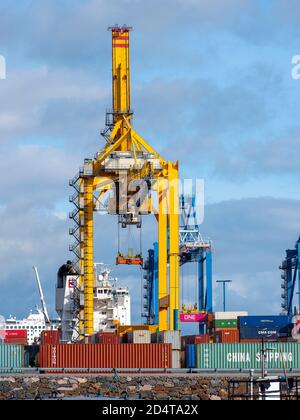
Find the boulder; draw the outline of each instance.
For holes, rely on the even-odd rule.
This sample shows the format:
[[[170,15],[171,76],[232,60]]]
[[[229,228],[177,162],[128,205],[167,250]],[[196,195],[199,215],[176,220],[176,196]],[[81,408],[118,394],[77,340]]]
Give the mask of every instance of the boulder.
[[[221,401],[221,398],[218,396],[213,395],[213,396],[210,397],[210,400],[213,401]]]

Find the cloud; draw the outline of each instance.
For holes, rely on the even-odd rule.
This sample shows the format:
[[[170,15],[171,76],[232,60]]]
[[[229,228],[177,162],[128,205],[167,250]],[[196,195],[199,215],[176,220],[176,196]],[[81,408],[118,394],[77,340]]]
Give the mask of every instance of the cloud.
[[[88,136],[95,140],[99,131],[100,118],[104,112],[106,100],[111,90],[101,86],[92,78],[80,71],[72,71],[64,69],[51,70],[43,66],[33,70],[20,69],[10,72],[7,80],[0,87],[1,96],[0,111],[0,132],[2,143],[14,139],[23,139],[31,135],[45,137],[55,136],[63,141],[67,139],[72,142],[73,147],[84,139],[87,140]]]
[[[231,308],[238,310],[245,308],[253,313],[265,311],[280,312],[281,275],[278,268],[285,255],[285,250],[293,247],[299,235],[300,229],[299,217],[300,201],[296,200],[265,198],[243,199],[223,202],[207,206],[205,221],[202,228],[202,233],[212,238],[215,250],[214,257],[214,280],[228,278],[233,280],[231,300]],[[217,300],[219,308],[221,303],[220,291]]]
[[[147,2],[140,0],[118,0],[110,3],[104,0],[87,0],[83,2],[79,0],[73,0],[72,4],[66,0],[58,2],[47,0],[40,1],[34,0],[28,3],[23,1],[11,11],[7,1],[2,2],[1,9],[3,19],[2,30],[2,35],[6,42],[18,49],[26,47],[26,54],[35,59],[43,59],[56,64],[60,62],[71,65],[79,62],[83,66],[89,65],[88,61],[94,61],[97,56],[101,56],[104,50],[108,51],[109,47],[105,46],[107,41],[105,35],[107,27],[116,23],[132,25],[138,30],[143,41],[148,40],[150,46],[153,42],[157,45],[167,39],[171,41],[174,40],[174,28],[176,28],[176,36],[183,36],[188,31],[192,31],[204,25],[213,24],[232,28],[234,23],[238,22],[241,14],[251,12],[255,7],[252,1],[248,0],[154,0]],[[19,37],[15,35],[12,29],[17,25]]]
[[[16,211],[31,208],[42,209],[54,209],[58,201],[63,199],[67,200],[68,180],[74,176],[73,169],[77,163],[76,155],[69,155],[64,151],[50,146],[36,145],[19,145],[13,149],[1,148],[1,152],[2,158],[0,164],[1,169],[5,174],[5,180],[0,187],[0,203],[5,206],[14,206]]]
[[[280,175],[284,175],[289,174],[294,176],[298,176],[299,170],[299,164],[300,154],[299,150],[300,140],[297,133],[288,137],[278,138],[263,142],[256,140],[242,145],[237,153],[236,157],[226,155],[226,165],[224,157],[219,160],[221,171],[223,170],[225,175],[236,177],[237,176],[245,178],[254,176],[275,174]]]

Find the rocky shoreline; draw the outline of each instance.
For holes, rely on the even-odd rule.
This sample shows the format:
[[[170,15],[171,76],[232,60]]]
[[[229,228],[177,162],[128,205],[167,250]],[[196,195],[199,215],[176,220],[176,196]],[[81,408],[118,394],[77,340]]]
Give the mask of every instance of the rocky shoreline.
[[[155,400],[228,400],[228,378],[222,377],[182,376],[119,376],[82,376],[78,375],[74,376],[25,376],[17,375],[15,376],[0,376],[0,400],[18,399],[16,400],[45,399],[52,398],[56,399],[72,397],[96,397],[108,399],[132,399]]]

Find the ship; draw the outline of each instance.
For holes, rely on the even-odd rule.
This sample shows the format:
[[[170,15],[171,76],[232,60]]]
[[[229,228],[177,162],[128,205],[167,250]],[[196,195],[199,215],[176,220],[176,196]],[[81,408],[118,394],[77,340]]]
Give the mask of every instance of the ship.
[[[23,331],[27,331],[27,341],[28,345],[39,343],[42,331],[49,330],[58,330],[60,326],[60,320],[51,320],[50,323],[46,322],[44,314],[42,310],[37,307],[35,311],[30,311],[29,317],[22,319],[18,319],[10,315],[1,325],[1,330],[8,332],[6,333],[12,332]]]
[[[118,279],[112,276],[110,267],[102,263],[96,263],[94,266],[94,286],[93,290],[94,312],[94,333],[115,332],[119,326],[131,325],[131,299],[129,289],[125,287],[118,286]],[[57,278],[56,299],[56,311],[61,321],[61,328],[62,332],[61,339],[61,343],[68,343],[77,342],[81,336],[80,328],[81,318],[80,308],[83,304],[84,298],[83,290],[78,276],[72,262],[70,261],[60,267]]]

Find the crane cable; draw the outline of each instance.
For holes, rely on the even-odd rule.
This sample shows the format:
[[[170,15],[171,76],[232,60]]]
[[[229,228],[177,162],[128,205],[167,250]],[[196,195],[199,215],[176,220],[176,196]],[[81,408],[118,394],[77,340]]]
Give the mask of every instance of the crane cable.
[[[142,222],[142,218],[141,220],[141,226],[139,230],[140,230],[140,256],[142,257],[143,254],[142,243],[143,238],[142,233],[143,233],[142,230],[142,225],[143,227]]]
[[[118,216],[118,222],[117,226],[118,230],[117,234],[118,236],[118,257],[120,254],[120,220]]]

